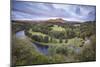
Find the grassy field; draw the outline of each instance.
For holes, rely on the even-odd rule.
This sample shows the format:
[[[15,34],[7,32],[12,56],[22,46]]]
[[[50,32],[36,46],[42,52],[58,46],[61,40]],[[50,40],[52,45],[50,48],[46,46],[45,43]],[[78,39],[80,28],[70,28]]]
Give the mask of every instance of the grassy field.
[[[65,31],[65,28],[62,27],[57,25],[53,25],[55,26],[51,27],[52,29],[52,31],[61,31],[59,32],[64,31]]]
[[[46,36],[47,36],[47,35],[40,32],[35,32],[31,30],[33,29],[30,29],[29,32],[30,34],[35,35],[44,36],[42,37]]]
[[[53,41],[52,42],[56,42],[54,44],[58,44],[56,43],[60,44],[58,43],[62,44],[66,44],[65,41],[67,39],[62,39],[62,43],[60,43],[60,39],[54,38],[49,36],[49,35],[41,33],[42,32],[35,32],[31,30],[33,29],[30,29],[29,32],[30,34],[35,35],[42,36],[44,39],[45,35],[46,37],[47,35],[50,42],[51,37]],[[46,43],[49,45],[50,43]],[[55,28],[55,27],[54,26],[54,28]],[[57,30],[56,29],[56,31],[57,31]],[[52,44],[54,43],[51,43]]]

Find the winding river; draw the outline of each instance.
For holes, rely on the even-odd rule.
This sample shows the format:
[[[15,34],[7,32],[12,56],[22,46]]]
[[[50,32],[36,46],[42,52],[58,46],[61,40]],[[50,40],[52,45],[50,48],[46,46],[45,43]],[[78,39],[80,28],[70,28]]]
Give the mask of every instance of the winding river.
[[[38,51],[43,54],[48,55],[49,53],[48,49],[49,47],[50,46],[45,46],[39,43],[34,42],[33,45],[34,46],[35,46]],[[23,39],[27,38],[26,37],[25,32],[23,29],[22,31],[20,31],[16,33],[16,37]],[[80,53],[82,48],[76,47],[75,49],[75,47],[71,45],[69,46],[68,47],[68,48],[74,50],[75,52],[75,53],[79,54]],[[86,40],[85,43],[90,43],[90,40]]]
[[[33,47],[34,45],[38,51],[43,54],[48,55],[48,48],[50,47],[46,46],[41,45],[43,44],[38,43],[34,42],[36,43],[33,43]],[[20,31],[16,33],[16,37],[20,38],[21,39],[25,39],[26,38],[25,31],[23,30],[21,31]]]

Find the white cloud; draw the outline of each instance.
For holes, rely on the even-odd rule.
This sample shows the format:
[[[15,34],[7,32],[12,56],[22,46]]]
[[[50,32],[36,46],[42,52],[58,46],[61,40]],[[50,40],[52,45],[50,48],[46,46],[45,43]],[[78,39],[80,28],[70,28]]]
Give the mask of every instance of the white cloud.
[[[16,19],[24,19],[22,18],[26,19],[24,18],[29,19],[35,19],[33,20],[38,19],[40,18],[41,19],[51,18],[58,17],[65,18],[69,20],[73,20],[76,21],[79,20],[81,21],[85,20],[83,21],[94,20],[95,18],[95,7],[94,6],[76,5],[61,4],[55,4],[41,3],[26,2],[20,2],[22,3],[18,2],[13,2],[18,5],[13,5],[13,12],[16,12],[12,17],[13,17],[13,20],[16,16]],[[17,13],[19,12],[21,11],[21,13]],[[17,12],[16,11],[15,9],[17,9]]]

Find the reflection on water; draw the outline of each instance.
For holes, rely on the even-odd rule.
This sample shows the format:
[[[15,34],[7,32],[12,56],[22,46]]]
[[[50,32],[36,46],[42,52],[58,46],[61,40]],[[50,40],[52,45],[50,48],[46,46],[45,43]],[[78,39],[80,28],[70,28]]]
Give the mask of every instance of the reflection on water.
[[[80,48],[82,47],[77,47],[72,45],[68,45],[68,49],[71,50],[73,50],[76,54],[80,54],[82,49]]]
[[[42,54],[48,55],[48,48],[50,47],[42,45],[38,43],[34,43],[36,46],[39,52],[44,53]]]
[[[16,37],[21,38],[25,38],[25,36],[26,38],[25,33],[23,29],[22,31],[20,31],[16,33]]]

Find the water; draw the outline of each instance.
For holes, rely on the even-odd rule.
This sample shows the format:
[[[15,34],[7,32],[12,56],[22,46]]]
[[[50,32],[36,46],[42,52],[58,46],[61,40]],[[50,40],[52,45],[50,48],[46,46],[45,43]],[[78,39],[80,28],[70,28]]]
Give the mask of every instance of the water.
[[[80,54],[82,49],[80,47],[76,47],[72,45],[69,45],[68,47],[70,51],[70,49],[73,50],[76,54]]]
[[[16,33],[16,37],[24,39],[26,36],[24,30],[23,30],[21,31],[20,31]]]
[[[41,44],[39,43],[34,43],[36,46],[39,52],[44,53],[42,54],[48,55],[48,49],[49,47]]]
[[[36,50],[45,55],[48,55],[49,53],[48,49],[49,47],[45,45],[43,45],[39,43],[34,42],[33,45],[34,46],[36,47]],[[22,31],[20,31],[16,33],[16,37],[23,39],[27,38],[26,37],[25,32],[23,29]],[[75,47],[71,45],[69,45],[68,48],[74,50],[75,53],[79,54],[81,52],[81,48]],[[86,44],[88,42],[87,40]]]
[[[32,44],[36,47],[37,51],[38,51],[46,55],[48,55],[48,49],[49,47],[41,44],[39,43],[34,43]],[[21,39],[25,39],[26,38],[25,31],[23,30],[21,31],[20,31],[16,33],[16,37],[20,38]]]

